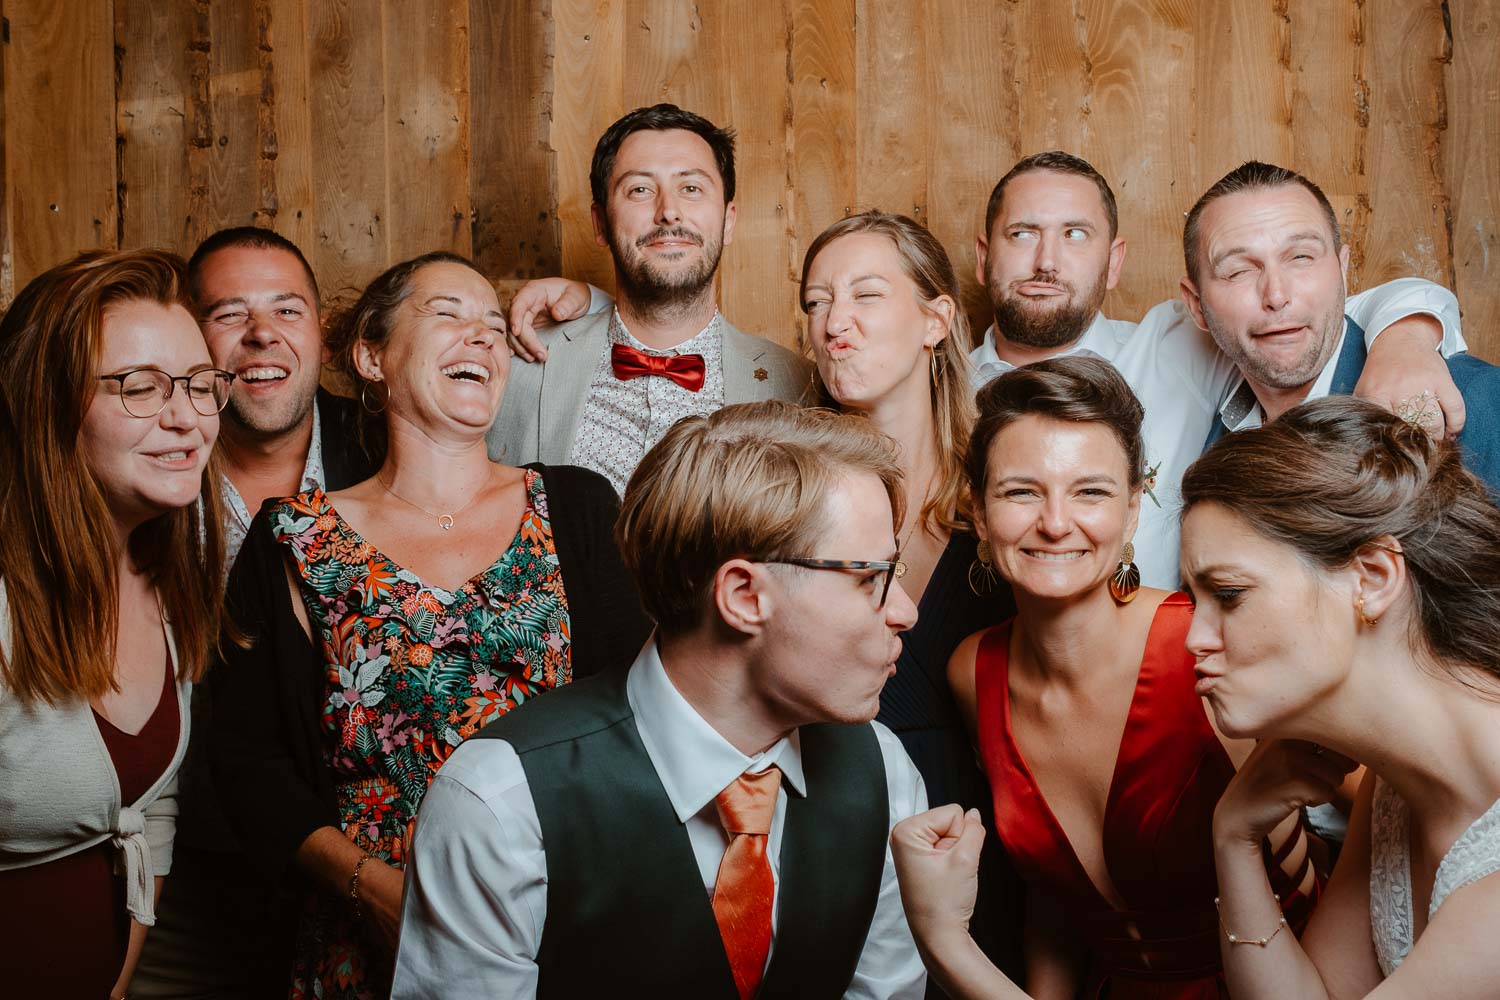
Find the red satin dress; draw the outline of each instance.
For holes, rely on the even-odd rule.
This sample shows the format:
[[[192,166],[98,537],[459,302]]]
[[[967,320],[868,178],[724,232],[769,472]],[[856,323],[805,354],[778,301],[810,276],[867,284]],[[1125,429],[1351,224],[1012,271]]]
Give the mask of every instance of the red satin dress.
[[[1172,594],[1155,613],[1118,753],[1104,815],[1103,845],[1108,872],[1127,910],[1116,910],[1091,881],[1024,761],[1011,730],[1008,682],[1009,622],[990,629],[982,638],[976,661],[979,748],[992,789],[997,832],[1029,891],[1057,900],[1088,954],[1082,996],[1115,1000],[1217,1000],[1228,995],[1223,982],[1211,831],[1213,809],[1235,770],[1194,691],[1193,657],[1183,648],[1193,609],[1184,594]],[[1295,884],[1268,855],[1268,869],[1291,927],[1303,927],[1315,900],[1295,890]]]

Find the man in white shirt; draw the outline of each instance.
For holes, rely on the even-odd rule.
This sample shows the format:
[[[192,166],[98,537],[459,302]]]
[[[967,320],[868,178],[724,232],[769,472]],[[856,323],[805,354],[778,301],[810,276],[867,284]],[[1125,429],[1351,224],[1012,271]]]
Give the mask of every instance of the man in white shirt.
[[[491,459],[515,465],[537,461],[585,466],[606,476],[620,493],[641,455],[683,416],[708,414],[726,404],[774,398],[797,399],[807,390],[808,363],[773,342],[737,331],[718,311],[714,281],[722,251],[732,243],[736,218],[733,133],[669,103],[633,110],[608,128],[595,147],[590,178],[595,241],[609,249],[614,262],[618,300],[612,310],[558,326],[536,352],[546,363],[528,364],[532,351],[517,354],[501,409],[488,439]]]
[[[1143,499],[1134,546],[1143,584],[1168,589],[1179,586],[1178,551],[1181,476],[1201,452],[1219,407],[1240,374],[1233,360],[1221,353],[1211,337],[1193,323],[1181,301],[1155,305],[1138,324],[1107,318],[1099,311],[1107,290],[1117,284],[1126,256],[1126,240],[1118,234],[1115,198],[1107,182],[1088,162],[1064,152],[1045,152],[1021,159],[997,184],[987,206],[984,234],[976,240],[976,277],[988,289],[997,318],[971,356],[977,387],[1012,368],[1053,356],[1085,353],[1112,362],[1144,404],[1148,496]],[[1463,405],[1434,346],[1448,354],[1463,351],[1456,298],[1447,289],[1419,279],[1398,279],[1349,298],[1348,312],[1365,332],[1371,350],[1360,393],[1389,406],[1426,388],[1439,396],[1452,433],[1463,423]]]
[[[922,996],[926,976],[903,915],[888,843],[890,827],[925,806],[923,781],[893,734],[871,721],[916,608],[900,586],[896,548],[900,479],[894,445],[859,418],[765,401],[681,421],[644,457],[625,495],[616,535],[658,630],[627,673],[589,678],[526,705],[459,746],[429,787],[413,836],[393,992],[396,998],[661,996],[914,998]]]
[[[1217,413],[1212,437],[1263,424],[1303,401],[1350,393],[1368,363],[1358,320],[1347,311],[1346,288],[1349,247],[1342,243],[1335,213],[1321,189],[1312,180],[1286,168],[1251,160],[1230,172],[1210,187],[1189,212],[1184,232],[1186,274],[1181,283],[1183,298],[1197,326],[1210,334],[1241,374]],[[1458,438],[1466,466],[1485,480],[1494,494],[1500,489],[1500,369],[1464,353],[1447,360],[1453,381],[1465,400],[1468,419]],[[1430,428],[1439,417],[1431,387],[1397,403],[1396,412],[1411,423]]]

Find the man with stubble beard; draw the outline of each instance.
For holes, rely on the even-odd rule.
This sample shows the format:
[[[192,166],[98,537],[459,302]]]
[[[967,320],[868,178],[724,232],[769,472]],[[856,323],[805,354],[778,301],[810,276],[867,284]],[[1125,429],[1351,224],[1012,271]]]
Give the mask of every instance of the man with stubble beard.
[[[633,110],[610,126],[595,147],[590,175],[594,237],[613,257],[617,297],[614,308],[559,325],[543,334],[545,363],[514,360],[504,401],[489,437],[490,458],[509,464],[544,463],[582,465],[606,476],[619,494],[644,453],[681,417],[710,414],[725,405],[773,398],[797,399],[810,382],[807,362],[771,341],[741,333],[718,312],[714,281],[722,250],[732,242],[736,217],[733,133],[669,103]]]
[[[1109,184],[1088,161],[1054,150],[1022,158],[996,185],[987,204],[984,233],[976,240],[976,277],[989,291],[996,319],[972,354],[976,388],[1012,368],[1063,354],[1091,354],[1113,363],[1144,405],[1148,497],[1144,498],[1133,549],[1143,585],[1173,590],[1178,587],[1179,485],[1183,472],[1201,453],[1222,402],[1239,379],[1239,369],[1194,322],[1179,299],[1158,304],[1137,323],[1107,318],[1100,312],[1106,292],[1118,283],[1126,255],[1126,240],[1118,233],[1117,205]],[[1347,312],[1366,334],[1369,356],[1356,393],[1391,407],[1426,390],[1437,394],[1449,433],[1458,433],[1464,418],[1463,403],[1435,346],[1445,355],[1463,351],[1457,300],[1447,289],[1420,279],[1401,278],[1348,297]]]

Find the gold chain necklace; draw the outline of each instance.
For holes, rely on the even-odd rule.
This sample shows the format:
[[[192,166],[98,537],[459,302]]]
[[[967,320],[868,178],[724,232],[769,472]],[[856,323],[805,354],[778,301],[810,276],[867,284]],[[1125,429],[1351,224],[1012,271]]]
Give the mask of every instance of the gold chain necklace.
[[[480,487],[463,506],[453,513],[433,511],[402,496],[389,487],[377,474],[376,480],[383,490],[395,499],[436,519],[441,529],[445,531],[451,530],[455,522],[455,514],[461,514],[474,504],[474,503],[484,491],[484,486]]]

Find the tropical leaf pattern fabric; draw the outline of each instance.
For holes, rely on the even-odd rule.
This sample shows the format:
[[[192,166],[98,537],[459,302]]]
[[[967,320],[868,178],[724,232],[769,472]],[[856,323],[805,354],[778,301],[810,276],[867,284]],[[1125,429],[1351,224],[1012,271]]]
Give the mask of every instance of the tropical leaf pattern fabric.
[[[387,557],[343,520],[320,489],[282,501],[271,513],[273,537],[289,551],[323,665],[325,698],[321,710],[325,763],[333,773],[343,833],[361,849],[395,866],[404,865],[406,832],[432,776],[466,737],[525,701],[571,680],[570,622],[541,473],[526,470],[527,505],[518,532],[492,565],[451,592],[429,584]],[[373,949],[343,902],[315,892],[307,900],[299,930],[291,997],[349,1000],[385,996],[389,989],[391,957]]]

